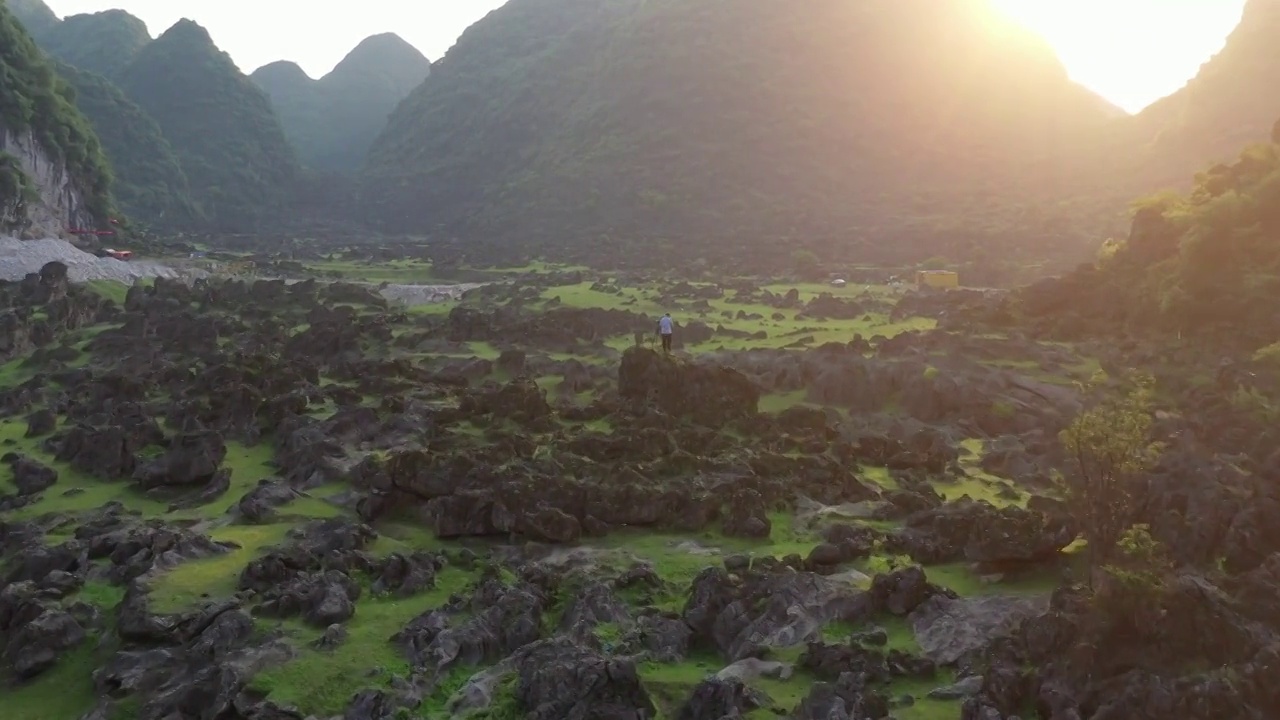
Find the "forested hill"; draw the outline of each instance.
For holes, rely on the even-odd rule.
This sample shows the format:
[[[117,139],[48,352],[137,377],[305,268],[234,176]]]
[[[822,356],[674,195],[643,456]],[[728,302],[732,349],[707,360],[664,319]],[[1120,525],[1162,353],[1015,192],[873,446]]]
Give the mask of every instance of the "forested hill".
[[[1275,309],[1280,299],[1280,124],[1276,122],[1271,133],[1271,142],[1251,145],[1231,164],[1219,164],[1198,175],[1192,191],[1184,195],[1165,192],[1139,201],[1128,239],[1104,248],[1097,264],[1090,264],[1065,277],[1036,284],[1023,292],[1023,310],[1055,335],[1066,338],[1084,338],[1116,333],[1137,337],[1151,332],[1171,336],[1216,336],[1219,349],[1242,346],[1248,351],[1280,340],[1280,316]]]
[[[109,10],[103,12],[70,16],[43,32],[37,39],[42,49],[54,57],[73,66],[99,74],[109,79],[115,79],[152,39],[144,22],[124,10]]]
[[[205,29],[185,19],[144,47],[120,76],[120,87],[157,122],[172,147],[211,228],[224,231],[246,231],[261,228],[280,215],[299,169],[266,95],[236,68],[230,57],[216,47]]]
[[[1096,229],[1067,203],[1079,151],[1115,113],[1095,95],[1070,81],[1053,51],[998,18],[984,0],[818,0],[801,3],[749,0],[703,3],[668,0],[512,0],[467,31],[425,82],[399,107],[371,153],[365,196],[370,221],[392,231],[423,232],[533,246],[655,255],[655,249],[712,246],[765,253],[791,246],[782,240],[816,242],[820,256],[839,249],[873,261],[905,257],[949,256],[1044,257],[1070,246],[1080,248]]]
[[[46,232],[62,233],[69,225],[106,223],[111,209],[111,176],[99,140],[73,102],[74,92],[4,4],[0,1],[0,227],[0,232],[16,232],[35,219],[46,221]],[[32,175],[36,166],[41,166],[40,176]]]
[[[363,165],[371,144],[385,126],[389,113],[430,73],[430,62],[415,48],[393,33],[366,38],[325,77],[314,81],[295,63],[283,61],[264,66],[249,77],[269,95],[286,134],[306,166],[325,172],[352,173]]]
[[[74,88],[76,104],[90,121],[101,143],[115,177],[115,199],[126,215],[152,225],[170,228],[198,227],[201,219],[200,211],[191,199],[187,179],[174,152],[157,123],[107,78],[58,62],[57,71]]]

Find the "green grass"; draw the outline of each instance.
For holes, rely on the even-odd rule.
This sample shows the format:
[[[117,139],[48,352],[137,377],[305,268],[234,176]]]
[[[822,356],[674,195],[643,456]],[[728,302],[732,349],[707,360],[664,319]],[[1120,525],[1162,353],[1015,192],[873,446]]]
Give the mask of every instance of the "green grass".
[[[778,512],[769,515],[773,526],[770,538],[760,540],[728,537],[714,529],[696,533],[677,533],[639,530],[615,531],[608,536],[585,546],[615,551],[614,559],[620,568],[635,560],[648,562],[659,576],[677,588],[676,595],[659,599],[657,605],[673,609],[681,605],[690,582],[705,568],[720,565],[726,556],[742,554],[752,558],[770,556],[780,559],[793,553],[804,557],[819,543],[818,539],[794,528],[790,514]]]
[[[1056,569],[1046,568],[1014,577],[1005,577],[993,582],[987,582],[981,577],[970,570],[969,565],[963,562],[926,567],[926,572],[930,581],[953,590],[962,596],[967,597],[990,595],[1033,595],[1050,593],[1058,587],[1060,575]]]
[[[388,640],[416,616],[444,603],[452,593],[461,591],[472,578],[470,574],[454,568],[447,568],[438,574],[436,589],[407,599],[394,599],[365,596],[358,602],[355,616],[347,624],[348,640],[334,652],[316,651],[307,645],[322,633],[295,622],[279,624],[299,646],[299,655],[285,665],[270,669],[258,675],[253,682],[254,689],[268,694],[269,699],[285,705],[294,705],[305,714],[328,716],[341,714],[353,695],[366,687],[384,685],[392,674],[407,676],[410,668],[407,658]],[[379,668],[383,672],[376,678],[368,677],[371,668]]]
[[[75,600],[95,605],[104,610],[109,611],[115,607],[123,600],[125,593],[124,587],[95,581],[89,581],[75,595]]]
[[[305,267],[310,272],[323,277],[355,281],[376,283],[385,282],[396,284],[428,284],[449,282],[436,279],[433,274],[432,263],[418,260],[363,261],[334,259],[307,263]]]
[[[471,355],[478,358],[492,360],[497,360],[500,356],[500,351],[490,343],[484,342],[472,342],[468,344]]]
[[[0,419],[0,445],[28,455],[56,469],[59,474],[58,482],[41,496],[39,501],[13,512],[9,516],[16,519],[27,519],[54,512],[71,513],[93,510],[113,501],[150,516],[165,516],[175,519],[218,518],[262,479],[271,476],[274,471],[267,464],[274,451],[265,443],[252,448],[229,442],[224,467],[231,469],[231,488],[222,498],[206,506],[169,513],[167,503],[153,500],[136,491],[128,480],[103,481],[76,470],[66,463],[59,462],[39,447],[38,440],[24,438],[26,422],[18,418]],[[7,476],[0,484],[12,493],[12,482]],[[66,491],[78,488],[84,492],[67,496]]]
[[[111,650],[110,646],[99,646],[100,638],[90,636],[78,647],[60,657],[54,666],[31,682],[4,688],[4,720],[69,720],[86,714],[98,700],[93,689],[93,671],[100,667]],[[72,599],[98,606],[110,619],[112,609],[124,599],[124,588],[98,582],[85,583]],[[135,716],[125,708],[121,708],[109,720],[122,720]]]
[[[904,332],[933,329],[937,321],[924,318],[911,318],[895,323],[881,312],[870,312],[856,319],[834,320],[798,319],[796,310],[779,310],[763,304],[740,304],[723,298],[706,301],[710,310],[687,311],[659,303],[655,291],[626,286],[617,294],[591,290],[594,280],[575,284],[548,288],[540,295],[545,304],[556,299],[565,307],[617,309],[645,314],[656,318],[668,310],[681,323],[700,320],[713,327],[722,326],[729,330],[751,333],[763,331],[769,336],[764,339],[713,337],[710,341],[685,346],[689,352],[785,347],[803,338],[813,338],[809,346],[816,347],[829,342],[846,343],[859,334],[866,338],[878,335],[892,337]],[[859,297],[864,293],[861,287],[837,289],[821,285],[800,285],[802,301],[826,291],[837,297]],[[633,338],[629,335],[609,338],[605,343],[619,352],[633,345]],[[739,311],[751,315],[759,315],[763,319],[741,320],[736,318]],[[871,294],[884,298],[893,291],[878,287]],[[774,286],[776,294],[785,294],[789,286]],[[773,318],[778,312],[784,317],[780,321]]]
[[[225,515],[226,511],[238,503],[242,496],[257,486],[260,480],[270,477],[274,474],[274,467],[270,464],[275,452],[269,443],[263,442],[251,448],[235,442],[226,443],[227,451],[222,467],[231,471],[229,490],[217,500],[207,505],[170,514],[175,518],[217,518]]]
[[[105,661],[105,654],[95,649],[96,639],[90,638],[77,648],[61,656],[52,668],[28,683],[3,688],[3,714],[4,720],[75,720],[92,709],[97,701],[91,674]]]
[[[798,406],[817,406],[807,401],[807,391],[802,389],[796,391],[765,395],[760,398],[757,408],[761,412],[776,413]]]
[[[118,305],[123,306],[130,285],[119,282],[107,280],[95,280],[84,283],[86,288],[105,298],[113,301]]]
[[[718,658],[705,655],[693,655],[681,663],[663,664],[650,662],[642,663],[637,668],[642,681],[659,711],[657,720],[672,720],[681,705],[688,697],[693,687],[710,675],[720,670],[723,664]]]
[[[941,496],[950,502],[966,496],[974,500],[985,501],[996,507],[1016,506],[1025,508],[1030,495],[1010,481],[991,474],[982,469],[981,461],[985,451],[982,439],[972,438],[961,441],[960,466],[966,471],[966,477],[958,482],[935,482],[934,486]],[[1002,491],[1011,488],[1017,497],[1005,497]]]
[[[292,523],[279,523],[266,525],[239,525],[223,527],[210,532],[210,536],[217,541],[238,543],[242,548],[219,556],[186,562],[167,572],[152,583],[150,597],[152,611],[164,613],[188,610],[210,598],[225,598],[234,594],[239,575],[243,568],[269,546],[283,543]]]
[[[98,480],[76,470],[66,463],[59,462],[40,448],[37,440],[24,438],[27,423],[19,418],[0,419],[0,447],[23,453],[57,470],[59,474],[58,482],[43,494],[39,501],[10,513],[6,516],[13,519],[28,519],[55,512],[70,513],[96,509],[111,501],[117,501],[130,508],[152,515],[163,514],[167,509],[167,504],[154,501],[133,490],[131,485],[125,481],[109,482]],[[14,491],[8,472],[0,483],[6,492]],[[68,496],[66,492],[72,489],[82,489],[81,493]]]

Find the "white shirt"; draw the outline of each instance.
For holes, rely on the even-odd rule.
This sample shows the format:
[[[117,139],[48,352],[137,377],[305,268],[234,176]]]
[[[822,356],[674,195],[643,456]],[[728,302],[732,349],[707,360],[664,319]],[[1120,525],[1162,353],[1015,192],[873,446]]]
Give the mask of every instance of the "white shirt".
[[[663,316],[659,321],[660,334],[667,335],[672,334],[673,330],[673,326],[672,319],[668,316]]]

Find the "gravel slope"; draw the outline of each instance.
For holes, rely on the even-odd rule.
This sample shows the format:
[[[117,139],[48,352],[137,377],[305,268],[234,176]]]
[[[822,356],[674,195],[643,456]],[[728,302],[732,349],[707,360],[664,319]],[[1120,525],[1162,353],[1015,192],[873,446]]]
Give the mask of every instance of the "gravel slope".
[[[68,241],[56,239],[30,240],[20,240],[9,237],[0,237],[0,279],[13,281],[20,280],[27,274],[37,272],[48,262],[59,261],[67,265],[70,279],[75,283],[96,280],[110,280],[130,284],[138,278],[161,277],[172,278],[182,276],[182,272],[158,263],[142,260],[125,262],[111,258],[100,258],[78,249]]]

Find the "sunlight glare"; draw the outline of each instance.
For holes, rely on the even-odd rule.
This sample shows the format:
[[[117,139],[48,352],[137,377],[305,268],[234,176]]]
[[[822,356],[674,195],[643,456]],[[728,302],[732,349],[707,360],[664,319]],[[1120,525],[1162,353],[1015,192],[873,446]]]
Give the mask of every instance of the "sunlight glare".
[[[1073,79],[1132,113],[1181,88],[1198,70],[1201,64],[1218,51],[1240,20],[1245,0],[991,0],[993,5],[1011,19],[1043,37],[1054,48]]]

